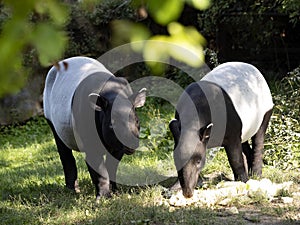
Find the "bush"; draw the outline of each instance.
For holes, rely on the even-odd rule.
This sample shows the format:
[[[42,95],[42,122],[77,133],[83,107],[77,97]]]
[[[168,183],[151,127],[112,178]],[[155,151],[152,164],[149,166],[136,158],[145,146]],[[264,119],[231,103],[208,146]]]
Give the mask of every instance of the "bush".
[[[198,13],[198,26],[200,31],[209,41],[212,46],[210,48],[218,49],[221,62],[236,60],[240,60],[256,64],[264,68],[272,68],[277,71],[285,73],[298,65],[299,51],[294,51],[299,45],[300,36],[298,32],[300,24],[299,12],[300,6],[298,0],[289,0],[291,1],[279,0],[272,1],[252,0],[241,1],[235,0],[221,0],[217,1],[213,0],[211,6],[208,10],[202,11]]]
[[[285,169],[300,168],[300,104],[300,67],[287,74],[288,75],[272,87],[274,104],[275,104],[271,121],[271,125],[268,127],[264,159],[266,165],[271,165]]]
[[[128,1],[115,0],[113,1],[105,0],[94,4],[90,7],[87,8],[82,6],[81,4],[76,4],[70,5],[71,9],[71,16],[70,21],[67,27],[67,30],[69,34],[69,45],[67,50],[65,54],[67,58],[68,57],[78,55],[86,55],[92,57],[97,58],[111,47],[111,33],[110,22],[114,20],[125,19],[131,20],[135,20],[136,16],[134,9],[130,5]]]

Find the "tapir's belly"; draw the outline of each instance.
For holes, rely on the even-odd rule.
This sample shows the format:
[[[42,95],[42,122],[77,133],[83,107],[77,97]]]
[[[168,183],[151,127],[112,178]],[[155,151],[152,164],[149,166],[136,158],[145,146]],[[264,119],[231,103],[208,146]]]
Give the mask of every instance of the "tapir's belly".
[[[242,132],[241,136],[242,142],[246,141],[256,133],[261,125],[264,116],[266,112],[273,108],[273,104],[271,94],[268,86],[262,74],[253,66],[249,64],[237,62],[231,62],[229,63],[225,63],[219,66],[206,75],[202,80],[214,83],[221,87],[229,96],[242,123]]]

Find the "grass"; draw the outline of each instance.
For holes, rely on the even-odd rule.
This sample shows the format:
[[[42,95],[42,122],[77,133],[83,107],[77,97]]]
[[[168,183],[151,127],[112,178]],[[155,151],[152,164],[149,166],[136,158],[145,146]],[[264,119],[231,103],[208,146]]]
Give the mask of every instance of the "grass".
[[[200,224],[229,224],[233,223],[244,224],[243,212],[228,215],[221,209],[214,210],[207,208],[192,207],[176,208],[161,204],[163,187],[159,185],[140,187],[121,186],[121,191],[109,199],[101,199],[100,203],[95,203],[94,189],[87,172],[83,157],[80,153],[74,153],[78,161],[81,194],[75,194],[65,189],[63,173],[51,132],[43,118],[36,118],[24,125],[14,128],[6,128],[1,132],[0,166],[0,178],[1,182],[0,189],[1,196],[0,211],[1,224]],[[203,175],[215,171],[223,171],[227,176],[231,173],[224,153],[222,150],[206,165]],[[287,208],[275,207],[271,204],[262,201],[251,206],[259,207],[269,215],[274,216],[278,214],[284,217],[286,210],[293,215],[298,212],[299,208]],[[125,159],[125,164],[131,164],[135,169],[143,164],[150,165],[160,161],[152,152],[152,157],[146,154],[141,162],[137,159],[145,152],[140,151],[134,159]],[[282,171],[270,170],[266,168],[268,177],[283,181]],[[235,205],[241,209],[248,206],[236,200]],[[295,174],[286,173],[291,175],[285,179],[296,178]],[[274,178],[274,174],[282,174],[278,178]],[[286,223],[291,222],[288,217]],[[162,161],[167,159],[163,156]]]
[[[168,127],[168,122],[173,116],[173,108],[167,105],[162,105],[158,108],[154,108],[149,104],[139,112],[142,121],[141,138],[141,146],[133,156],[127,156],[123,159],[118,172],[120,191],[108,199],[101,199],[99,203],[95,202],[94,190],[82,154],[74,152],[77,161],[81,194],[75,194],[65,189],[63,172],[52,134],[44,118],[40,117],[35,118],[22,125],[0,128],[0,218],[1,224],[157,224],[247,224],[251,223],[280,224],[300,224],[300,196],[296,197],[293,204],[274,203],[261,198],[253,199],[233,199],[228,206],[216,206],[212,208],[193,206],[178,208],[172,207],[163,203],[165,188],[159,184],[162,180],[167,186],[174,180],[166,178],[176,175],[172,156],[173,140]],[[221,149],[212,157],[208,161],[201,174],[206,183],[206,187],[214,187],[221,177],[232,177],[232,173],[227,160],[224,150]],[[294,182],[294,191],[300,193],[300,174],[299,167],[294,167],[290,170],[272,166],[272,163],[267,163],[263,170],[264,177],[268,178],[275,182],[282,182],[290,180]],[[276,149],[276,145],[272,145],[268,149]],[[282,193],[286,196],[292,196],[292,193]],[[275,117],[279,119],[279,114],[275,111]],[[283,158],[279,157],[276,162],[280,162]],[[145,185],[135,186],[136,183]],[[283,148],[287,149],[288,143]]]

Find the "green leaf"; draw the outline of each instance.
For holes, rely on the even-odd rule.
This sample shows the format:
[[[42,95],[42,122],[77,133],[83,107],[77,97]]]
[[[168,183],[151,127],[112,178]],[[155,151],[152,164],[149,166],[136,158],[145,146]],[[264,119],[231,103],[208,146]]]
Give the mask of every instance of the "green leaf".
[[[58,25],[62,25],[66,23],[68,16],[68,11],[66,6],[56,1],[50,0],[46,0],[42,1],[38,1],[35,5],[35,9],[38,13],[43,14],[44,14],[48,13],[52,19],[54,23]]]
[[[189,65],[194,67],[198,67],[202,65],[204,61],[203,45],[205,44],[205,40],[201,34],[193,27],[185,27],[178,23],[173,22],[168,25],[170,36],[164,35],[156,35],[150,38],[146,43],[144,47],[143,56],[145,60],[155,74],[161,73],[164,69],[161,62],[166,63],[169,58],[172,57],[177,60],[185,63]]]
[[[177,20],[180,16],[184,6],[184,1],[180,0],[151,0],[147,1],[148,4],[148,8],[149,12],[156,22],[162,25],[166,25],[171,22]]]
[[[2,33],[0,37],[0,60],[3,66],[0,69],[0,97],[4,95],[4,94],[16,92],[23,84],[26,76],[24,75],[26,74],[24,70],[22,70],[22,57],[20,49],[24,47],[27,39],[29,28],[28,23],[15,17],[5,23],[2,28]]]
[[[66,22],[68,18],[68,12],[67,7],[62,4],[60,4],[54,1],[49,1],[48,3],[48,7],[49,13],[51,17],[55,24],[60,25],[64,25]]]
[[[210,0],[185,0],[187,3],[191,5],[195,8],[200,10],[204,10],[208,8],[210,5]]]
[[[64,50],[67,42],[67,37],[66,33],[57,30],[52,24],[48,23],[42,23],[37,25],[33,33],[32,38],[32,43],[36,48],[38,52],[39,58],[40,61],[43,66],[47,66],[51,64],[62,56]]]
[[[113,37],[113,41],[112,41],[116,46],[124,43],[131,42],[132,44],[131,46],[134,51],[141,51],[143,47],[143,44],[139,44],[135,42],[142,41],[148,39],[151,35],[151,33],[147,27],[141,24],[135,23],[129,21],[123,20],[117,20],[112,22]]]
[[[13,11],[14,17],[23,18],[28,15],[28,14],[33,8],[36,0],[24,0],[20,1],[10,0],[5,0],[4,2],[6,6],[9,6]]]

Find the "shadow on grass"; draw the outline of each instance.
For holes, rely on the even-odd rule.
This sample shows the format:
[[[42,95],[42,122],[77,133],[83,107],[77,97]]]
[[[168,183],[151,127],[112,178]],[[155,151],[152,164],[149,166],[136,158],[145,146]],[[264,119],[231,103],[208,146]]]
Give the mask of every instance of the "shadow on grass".
[[[0,146],[6,148],[21,148],[25,147],[30,146],[36,143],[42,143],[53,139],[53,136],[49,126],[46,120],[43,116],[36,116],[22,123],[17,123],[12,125],[4,126],[0,126]]]
[[[274,216],[273,205],[266,206],[265,213],[256,209],[262,206],[244,206],[244,210],[239,209],[238,213],[232,213],[224,209],[211,209],[192,206],[176,208],[161,204],[161,190],[156,189],[157,185],[138,187],[120,185],[120,191],[110,199],[101,199],[99,204],[95,204],[94,188],[89,177],[86,166],[82,163],[77,164],[79,168],[79,181],[81,189],[81,194],[76,194],[64,188],[64,177],[58,154],[53,143],[45,146],[34,152],[31,159],[23,157],[24,162],[18,162],[14,159],[8,160],[4,157],[0,157],[0,224],[124,224],[223,224],[300,224],[299,219],[292,221],[283,217]],[[24,127],[22,131],[6,131],[6,146],[13,148],[19,148],[25,145],[30,146],[36,143],[43,143],[53,139],[52,134],[44,122],[34,121],[42,124],[42,128],[32,127],[28,128]],[[175,179],[166,177],[162,185],[169,188]],[[16,157],[21,153],[15,151]],[[218,175],[216,181],[220,181]],[[151,170],[151,174],[156,172]]]
[[[171,207],[163,205],[152,205],[145,201],[140,200],[139,197],[133,197],[129,199],[123,198],[113,199],[112,204],[106,204],[104,208],[100,211],[96,217],[92,219],[92,224],[156,224],[154,225],[163,224],[204,224],[208,225],[213,224],[219,225],[230,224],[228,225],[237,224],[254,224],[277,225],[299,224],[299,220],[292,221],[288,219],[279,218],[273,215],[265,213],[257,212],[257,210],[252,211],[240,211],[237,213],[233,213],[228,209],[211,209],[191,206],[179,208]]]
[[[80,180],[82,190],[81,194],[76,194],[64,188],[64,183],[62,171],[56,162],[50,162],[46,165],[39,165],[34,168],[30,164],[26,165],[22,168],[18,167],[10,170],[7,174],[1,174],[1,191],[2,197],[0,203],[0,210],[1,224],[153,224],[157,225],[164,224],[254,224],[278,225],[299,224],[299,220],[292,221],[288,219],[280,218],[270,214],[251,209],[239,210],[239,213],[233,213],[225,209],[211,209],[192,206],[177,208],[168,206],[161,203],[161,191],[156,189],[157,185],[141,187],[136,187],[120,185],[120,191],[110,199],[101,199],[99,204],[95,204],[94,188],[88,176]],[[165,182],[164,186],[169,186],[177,179],[173,178],[169,178]],[[60,177],[57,182],[50,177]],[[29,176],[33,174],[34,180]],[[268,210],[272,211],[271,206]]]

